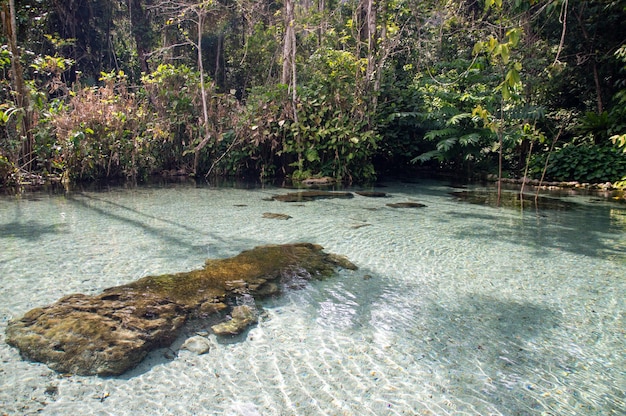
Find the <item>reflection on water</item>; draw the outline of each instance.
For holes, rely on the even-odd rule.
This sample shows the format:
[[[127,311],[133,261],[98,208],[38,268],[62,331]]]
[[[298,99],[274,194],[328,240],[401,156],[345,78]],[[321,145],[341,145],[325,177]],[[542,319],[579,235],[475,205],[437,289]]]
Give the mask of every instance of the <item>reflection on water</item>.
[[[80,192],[64,195],[38,195],[31,199],[0,198],[0,360],[0,409],[9,414],[178,414],[276,415],[489,414],[617,415],[625,413],[625,346],[626,207],[581,196],[554,200],[558,209],[532,208],[521,210],[462,203],[450,195],[446,183],[385,183],[385,199],[356,194],[351,199],[323,199],[290,204],[272,200],[273,195],[290,193],[286,189],[241,187],[197,187],[189,184]],[[149,275],[200,268],[206,257],[229,257],[256,245],[308,241],[323,245],[327,251],[345,255],[361,268],[357,271],[343,271],[333,278],[288,291],[284,296],[263,301],[260,323],[245,334],[232,339],[218,339],[209,332],[213,322],[195,321],[170,348],[154,351],[140,366],[119,378],[67,377],[51,372],[45,365],[23,361],[3,340],[7,320],[71,293],[93,293]],[[199,334],[209,338],[212,348],[202,356],[178,348],[186,338]],[[427,205],[419,210],[393,209],[385,204],[410,202]],[[263,219],[266,212],[290,215],[289,222]],[[463,190],[490,199],[492,194],[470,187]]]

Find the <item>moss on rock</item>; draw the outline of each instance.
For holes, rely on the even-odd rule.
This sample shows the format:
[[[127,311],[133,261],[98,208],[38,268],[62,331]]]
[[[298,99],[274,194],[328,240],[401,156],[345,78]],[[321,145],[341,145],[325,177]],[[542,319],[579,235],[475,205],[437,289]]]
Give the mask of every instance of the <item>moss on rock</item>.
[[[191,317],[202,317],[217,313],[226,308],[229,300],[243,294],[259,297],[278,293],[280,287],[278,283],[295,277],[320,278],[331,275],[337,267],[356,269],[345,257],[325,253],[320,245],[306,243],[261,246],[227,259],[207,260],[204,268],[184,273],[147,276],[132,283],[107,289],[99,295],[91,296],[80,294],[69,295],[48,306],[31,310],[21,318],[9,322],[6,332],[7,343],[18,348],[25,358],[45,363],[54,370],[85,375],[118,375],[135,366],[152,349],[171,344],[178,335],[182,326]],[[234,309],[232,315],[239,332],[255,321],[245,310]],[[234,333],[227,324],[223,333]]]

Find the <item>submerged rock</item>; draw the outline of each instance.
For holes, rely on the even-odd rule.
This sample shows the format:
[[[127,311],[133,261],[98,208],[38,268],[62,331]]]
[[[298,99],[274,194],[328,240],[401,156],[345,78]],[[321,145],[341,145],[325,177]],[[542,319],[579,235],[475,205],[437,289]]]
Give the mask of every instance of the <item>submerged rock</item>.
[[[286,220],[293,218],[292,217],[286,214],[278,213],[273,213],[267,212],[262,214],[262,217],[267,219],[271,219]]]
[[[202,336],[196,335],[186,340],[181,347],[181,349],[189,351],[198,355],[201,355],[209,352],[212,345],[210,340]]]
[[[388,197],[387,193],[383,192],[375,191],[359,191],[355,193],[361,196],[376,198],[383,198]]]
[[[420,203],[414,202],[401,202],[397,203],[393,203],[385,204],[389,207],[394,208],[422,208],[427,206],[425,205]]]
[[[231,319],[225,322],[212,326],[211,329],[218,335],[236,335],[244,331],[250,325],[257,323],[258,319],[258,314],[256,308],[248,305],[241,305],[233,308],[231,315]]]
[[[348,192],[315,191],[304,191],[300,192],[297,192],[280,195],[275,195],[271,198],[274,200],[284,202],[296,202],[311,201],[316,199],[339,198],[353,198],[354,196],[352,193]]]
[[[356,269],[345,257],[324,253],[322,246],[306,243],[261,246],[227,259],[207,260],[203,269],[183,273],[148,276],[129,284],[110,288],[98,295],[73,294],[62,298],[52,305],[33,309],[20,318],[9,322],[6,331],[6,343],[19,349],[23,357],[44,363],[56,371],[86,375],[118,375],[137,365],[152,349],[171,345],[188,318],[208,316],[226,308],[230,300],[242,295],[257,297],[278,293],[282,280],[309,278],[320,278],[331,275],[337,267]],[[243,308],[234,308],[231,315],[247,326],[253,322]]]

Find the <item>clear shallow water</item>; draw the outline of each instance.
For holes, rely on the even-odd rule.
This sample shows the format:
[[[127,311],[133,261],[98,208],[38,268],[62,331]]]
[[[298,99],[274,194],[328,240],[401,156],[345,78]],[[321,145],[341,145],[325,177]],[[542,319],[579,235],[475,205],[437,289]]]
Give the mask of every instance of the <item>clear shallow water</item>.
[[[522,211],[468,204],[452,198],[445,183],[425,181],[419,184],[391,183],[379,190],[391,194],[390,198],[327,199],[297,204],[263,200],[289,190],[273,188],[242,189],[187,186],[147,187],[59,195],[33,194],[23,198],[0,197],[0,414],[89,415],[398,415],[620,415],[626,413],[626,330],[624,325],[626,288],[626,207],[583,197],[566,198],[576,204],[572,211]],[[44,365],[21,360],[18,351],[6,345],[4,333],[8,320],[71,293],[93,293],[149,275],[201,268],[206,257],[229,257],[259,244],[313,242],[351,259],[360,268],[262,302],[264,313],[258,325],[236,339],[220,340],[208,333],[209,322],[195,322],[170,349],[157,350],[135,369],[117,378],[66,376],[51,371]],[[182,342],[199,331],[214,343],[209,353],[199,356],[179,348]],[[385,203],[407,201],[425,203],[426,209],[391,209]],[[266,211],[291,215],[288,221],[261,218]]]

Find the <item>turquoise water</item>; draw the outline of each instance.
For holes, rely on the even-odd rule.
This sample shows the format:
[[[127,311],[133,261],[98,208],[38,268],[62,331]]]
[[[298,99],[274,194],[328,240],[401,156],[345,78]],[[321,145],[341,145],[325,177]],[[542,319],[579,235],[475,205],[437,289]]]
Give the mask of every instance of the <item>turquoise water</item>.
[[[291,190],[269,187],[238,188],[184,185],[152,186],[0,198],[0,414],[93,415],[620,415],[626,413],[626,330],[624,325],[626,284],[626,206],[586,196],[565,196],[572,209],[545,210],[496,208],[459,201],[445,182],[389,183],[375,190],[389,193],[389,198],[328,199],[299,203],[284,203],[266,199]],[[229,257],[257,245],[300,242],[320,243],[329,252],[345,255],[360,267],[358,271],[342,271],[332,278],[260,303],[263,311],[259,324],[241,336],[224,340],[211,335],[209,322],[194,322],[170,348],[153,351],[139,366],[121,377],[106,378],[59,375],[44,365],[22,360],[17,350],[6,345],[4,331],[9,320],[70,293],[94,293],[153,274],[191,270],[202,267],[205,259]],[[201,356],[179,348],[184,340],[199,333],[211,342],[211,351]],[[392,209],[386,203],[411,201],[426,204],[424,209]],[[288,214],[289,221],[263,218],[265,212]]]

